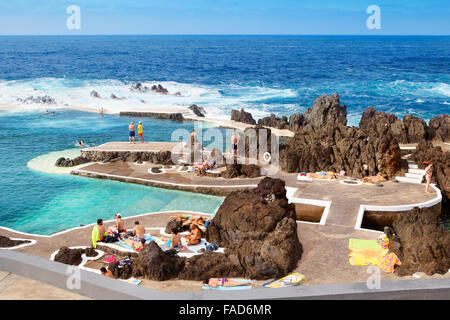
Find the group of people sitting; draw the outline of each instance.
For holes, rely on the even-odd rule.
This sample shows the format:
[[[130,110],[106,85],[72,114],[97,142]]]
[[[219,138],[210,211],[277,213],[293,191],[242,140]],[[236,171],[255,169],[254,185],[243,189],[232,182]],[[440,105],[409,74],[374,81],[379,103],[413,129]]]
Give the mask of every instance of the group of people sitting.
[[[96,248],[98,242],[103,242],[107,243],[119,241],[119,240],[126,244],[132,248],[136,251],[140,251],[146,242],[144,235],[145,235],[145,228],[140,225],[139,221],[134,221],[134,227],[132,231],[127,231],[124,226],[124,222],[120,214],[114,216],[116,221],[114,225],[109,228],[108,231],[105,230],[102,219],[98,219],[97,222],[92,231],[92,243],[94,248]]]
[[[173,221],[182,222],[181,228],[189,226],[190,233],[184,236],[185,239],[188,246],[191,245],[198,245],[201,241],[202,235],[209,223],[209,221],[207,221],[201,216],[197,215],[191,216],[186,216],[179,215],[175,216],[172,216],[169,218]],[[175,250],[182,246],[181,241],[181,236],[179,233],[179,229],[175,228],[172,228],[170,238],[162,237],[163,241],[168,241],[169,250]]]

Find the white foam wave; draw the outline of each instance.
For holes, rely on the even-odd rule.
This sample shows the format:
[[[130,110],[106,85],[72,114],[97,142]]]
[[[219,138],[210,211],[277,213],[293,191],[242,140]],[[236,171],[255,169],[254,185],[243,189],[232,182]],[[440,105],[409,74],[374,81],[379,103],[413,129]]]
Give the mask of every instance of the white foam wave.
[[[27,164],[28,167],[36,171],[53,174],[69,174],[73,170],[83,166],[83,165],[68,168],[64,167],[57,167],[55,164],[57,160],[61,157],[69,158],[72,159],[76,157],[80,156],[80,149],[67,149],[67,150],[52,152],[39,156],[29,161]]]
[[[255,112],[255,118],[267,115],[265,101],[273,99],[277,100],[297,96],[297,91],[290,89],[229,85],[213,86],[189,84],[173,82],[143,82],[142,85],[149,87],[160,84],[170,92],[167,96],[150,91],[143,93],[130,90],[131,83],[124,82],[117,80],[81,80],[61,78],[42,78],[38,79],[10,81],[0,81],[0,106],[8,106],[10,111],[41,111],[65,108],[83,108],[91,110],[98,110],[102,108],[108,112],[117,113],[121,111],[136,111],[157,110],[173,112],[179,112],[184,110],[192,104],[197,104],[205,108],[208,113],[208,117],[229,120],[231,109],[241,108],[250,109]],[[31,96],[36,97],[47,95],[56,100],[56,105],[27,104],[22,101]],[[91,96],[91,91],[96,91],[101,98]],[[112,93],[121,99],[115,99],[111,98]],[[180,95],[176,95],[179,91]]]

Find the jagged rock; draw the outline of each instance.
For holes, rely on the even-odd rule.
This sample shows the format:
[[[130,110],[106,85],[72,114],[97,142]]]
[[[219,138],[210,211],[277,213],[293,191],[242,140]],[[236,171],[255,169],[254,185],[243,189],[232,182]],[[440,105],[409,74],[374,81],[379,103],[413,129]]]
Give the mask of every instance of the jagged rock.
[[[426,140],[431,139],[431,131],[427,124],[423,119],[410,115],[405,115],[403,118],[403,124],[406,130],[406,140],[409,143],[416,143],[424,139]]]
[[[189,109],[193,111],[195,115],[199,116],[200,117],[205,117],[204,112],[205,114],[205,110],[201,107],[198,106],[194,104],[190,106]]]
[[[56,166],[61,167],[71,167],[83,164],[89,162],[89,160],[81,156],[71,159],[62,157],[58,159],[57,160],[55,164]]]
[[[442,147],[434,147],[430,141],[423,141],[418,144],[415,150],[410,157],[410,159],[416,162],[421,170],[427,166],[424,162],[433,163],[433,173],[431,182],[436,184],[436,185],[441,191],[443,199],[442,200],[442,213],[446,215],[450,215],[450,152],[443,152]]]
[[[223,253],[213,252],[205,252],[204,254],[198,255],[186,260],[185,266],[179,275],[179,279],[188,280],[200,280],[212,278],[229,277],[239,277],[245,274],[245,272],[236,258],[231,257],[231,258]]]
[[[442,114],[437,117],[433,118],[429,121],[430,134],[433,140],[446,142],[450,142],[450,115],[446,114]]]
[[[347,114],[345,105],[340,106],[340,97],[336,92],[331,96],[327,95],[323,95],[315,100],[313,107],[308,109],[304,115],[305,122],[316,128],[318,128],[332,124],[338,124],[347,125]]]
[[[113,262],[108,265],[108,270],[110,270],[116,279],[128,279],[132,277],[133,269],[132,265],[130,265],[126,264],[121,267],[119,267],[119,263],[117,262]]]
[[[155,85],[152,86],[151,89],[153,91],[156,93],[163,94],[165,95],[169,93],[167,89],[163,87],[159,84],[157,86]]]
[[[100,98],[100,96],[98,92],[94,90],[92,92],[91,90],[90,96],[97,98]]]
[[[79,265],[82,261],[82,254],[83,254],[85,250],[83,249],[71,249],[67,247],[62,247],[56,255],[54,259],[54,261],[66,264],[73,265]]]
[[[252,164],[248,165],[242,164],[233,163],[235,164],[229,164],[226,166],[226,170],[221,172],[221,177],[228,179],[241,177],[242,178],[253,178],[260,177],[261,175],[261,170],[259,166]]]
[[[393,224],[392,228],[395,236],[390,239],[390,250],[397,254],[402,264],[397,271],[400,276],[412,275],[416,272],[423,272],[430,276],[437,273],[442,274],[447,273],[450,268],[450,232],[443,229],[439,224],[439,210],[433,210],[429,208],[415,208],[410,212],[402,214]]]
[[[171,234],[175,229],[178,233],[179,232],[189,231],[189,226],[183,226],[183,222],[181,221],[174,221],[170,220],[167,224],[165,229],[165,233],[167,234]]]
[[[167,256],[156,243],[153,241],[144,246],[141,250],[137,258],[133,262],[133,277],[143,277],[147,279],[161,281],[177,278],[179,273],[183,270],[185,263],[185,259],[177,256]]]
[[[300,114],[294,114],[290,116],[289,121],[289,130],[293,131],[294,132],[298,130],[299,128],[303,126],[305,121],[304,118],[303,114],[299,113]]]
[[[13,247],[23,244],[28,243],[30,243],[30,241],[22,240],[11,240],[10,238],[2,236],[0,236],[0,248],[4,248]]]
[[[176,96],[181,96],[181,92],[177,92],[173,95]]]
[[[113,162],[117,161],[132,162],[144,161],[149,162],[156,164],[169,165],[173,165],[172,157],[172,153],[170,151],[150,152],[128,152],[130,151],[117,152],[113,151],[109,152],[89,150],[81,150],[82,157],[86,158],[89,162]]]
[[[241,111],[237,110],[232,110],[231,116],[231,120],[234,121],[241,122],[254,125],[256,124],[256,121],[255,121],[250,113],[244,111],[244,109],[241,109]]]
[[[368,166],[370,176],[379,173],[385,174],[389,177],[400,175],[407,171],[407,162],[401,159],[401,152],[397,141],[392,132],[392,127],[370,123],[368,119],[372,118],[376,113],[375,109],[367,108],[361,122],[364,129],[346,126],[345,111],[345,106],[341,107],[337,105],[340,97],[335,94],[332,98],[327,98],[323,96],[317,100],[305,121],[308,123],[297,130],[293,138],[289,139],[287,143],[280,146],[280,166],[283,171],[292,172],[340,171],[345,170],[348,175],[355,177],[363,177],[363,164]],[[338,118],[333,122],[333,116]],[[320,112],[327,113],[320,116]]]
[[[270,117],[265,117],[261,119],[258,120],[258,125],[259,125],[276,128],[279,129],[289,129],[289,125],[288,118],[285,116],[281,117],[283,118],[276,117],[276,115],[272,113],[271,113]]]
[[[169,115],[169,119],[175,121],[183,121],[184,119],[183,115],[180,113],[173,113]]]
[[[20,102],[22,102],[28,104],[37,104],[52,105],[56,105],[56,100],[53,98],[47,95],[43,96],[39,96],[37,97],[31,96]]]
[[[133,91],[137,92],[144,93],[149,91],[149,88],[147,86],[143,86],[140,82],[136,82],[131,84],[130,90]]]
[[[218,244],[226,248],[225,253],[234,264],[241,266],[245,276],[254,279],[265,279],[277,277],[284,275],[295,269],[302,253],[302,248],[297,235],[297,225],[295,221],[295,209],[293,205],[288,203],[284,181],[265,177],[254,190],[235,191],[228,195],[218,210],[213,220],[207,229],[206,235],[207,241]]]

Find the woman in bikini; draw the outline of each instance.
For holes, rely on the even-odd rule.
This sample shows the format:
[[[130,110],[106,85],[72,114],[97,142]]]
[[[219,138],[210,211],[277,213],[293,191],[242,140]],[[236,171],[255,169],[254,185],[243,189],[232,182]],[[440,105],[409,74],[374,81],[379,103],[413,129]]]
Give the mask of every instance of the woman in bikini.
[[[246,282],[232,280],[225,278],[212,278],[208,279],[204,279],[203,284],[207,284],[211,287],[216,288],[219,286],[227,287],[231,287],[249,285],[253,287],[253,283],[249,281],[244,281]]]
[[[431,179],[433,170],[432,166],[434,165],[426,163],[424,163],[429,165],[425,168],[426,176],[426,193],[430,193],[429,189],[430,187]]]

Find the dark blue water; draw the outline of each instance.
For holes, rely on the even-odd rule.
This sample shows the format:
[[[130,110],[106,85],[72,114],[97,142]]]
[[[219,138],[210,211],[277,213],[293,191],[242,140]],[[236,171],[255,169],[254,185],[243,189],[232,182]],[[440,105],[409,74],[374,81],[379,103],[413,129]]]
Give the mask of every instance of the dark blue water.
[[[170,82],[176,91],[184,85],[191,86],[183,92],[192,99],[183,99],[183,103],[198,102],[215,114],[228,118],[231,108],[244,107],[253,112],[257,118],[267,115],[272,112],[282,115],[303,111],[312,105],[314,99],[321,94],[337,91],[348,108],[350,124],[357,125],[363,110],[369,106],[401,116],[405,114],[414,114],[427,119],[442,113],[448,113],[450,102],[450,37],[424,37],[406,36],[402,37],[332,36],[135,36],[25,37],[0,37],[0,79],[5,80],[11,90],[17,86],[40,90],[56,96],[61,104],[75,104],[71,94],[59,95],[61,88],[56,88],[54,83],[46,84],[51,79],[70,79],[59,85],[65,88],[101,87],[107,84],[100,81],[115,80],[126,85],[131,81]],[[0,104],[9,102],[21,95],[8,93],[4,87],[0,86]],[[75,102],[90,104],[87,96]],[[207,91],[197,94],[193,93],[199,87]],[[166,101],[168,105],[177,105],[177,101]]]

